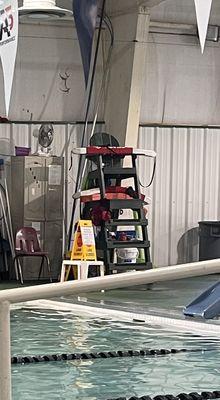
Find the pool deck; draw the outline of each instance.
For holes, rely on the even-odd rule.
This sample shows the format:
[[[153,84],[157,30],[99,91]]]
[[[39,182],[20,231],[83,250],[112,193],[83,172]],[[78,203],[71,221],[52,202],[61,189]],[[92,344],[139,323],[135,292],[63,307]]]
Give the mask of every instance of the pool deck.
[[[200,294],[215,283],[220,280],[220,274],[170,281],[149,285],[145,285],[122,289],[109,290],[104,292],[86,293],[79,296],[63,296],[57,300],[73,304],[79,304],[94,307],[119,310],[134,313],[145,313],[153,315],[158,315],[168,317],[181,318],[181,319],[185,318],[182,312],[184,307],[186,306]],[[0,284],[0,290],[36,285],[47,283],[42,281],[26,282],[22,286],[19,282],[13,281],[2,281]],[[218,324],[220,320],[214,320],[214,322]],[[208,320],[212,322],[213,320]]]

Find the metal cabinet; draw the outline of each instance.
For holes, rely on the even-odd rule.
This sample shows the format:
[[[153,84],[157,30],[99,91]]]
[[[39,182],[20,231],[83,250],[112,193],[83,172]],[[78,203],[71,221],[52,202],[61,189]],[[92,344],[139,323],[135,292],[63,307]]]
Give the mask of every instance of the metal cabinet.
[[[43,249],[48,251],[51,264],[53,278],[56,279],[59,275],[62,261],[63,241],[63,193],[64,177],[63,158],[53,156],[49,157],[37,156],[28,156],[24,157],[11,157],[11,169],[10,199],[12,220],[14,235],[21,226],[32,226],[37,230],[40,242]],[[24,279],[34,280],[38,277],[39,267],[39,260],[34,260],[30,259],[24,259],[23,263]],[[47,271],[45,269],[43,278],[47,278]]]

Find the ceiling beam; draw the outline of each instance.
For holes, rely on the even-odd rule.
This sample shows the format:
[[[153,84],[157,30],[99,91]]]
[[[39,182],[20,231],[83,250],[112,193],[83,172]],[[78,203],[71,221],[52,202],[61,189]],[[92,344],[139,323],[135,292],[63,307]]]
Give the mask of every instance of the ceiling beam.
[[[119,0],[121,1],[115,0],[107,0],[106,6],[109,16],[114,16],[112,17],[129,14],[134,12],[140,8],[142,7],[146,9],[149,9],[167,0]]]
[[[142,0],[139,0],[138,2],[140,6],[145,6],[149,8],[151,8],[158,5],[163,2],[167,0],[144,0],[146,1]]]

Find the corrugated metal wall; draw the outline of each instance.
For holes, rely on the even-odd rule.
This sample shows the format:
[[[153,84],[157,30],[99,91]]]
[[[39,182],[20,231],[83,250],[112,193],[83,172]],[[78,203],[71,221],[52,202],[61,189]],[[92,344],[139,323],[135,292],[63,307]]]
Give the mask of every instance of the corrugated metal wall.
[[[175,127],[141,127],[139,137],[139,147],[146,149],[154,149],[157,153],[157,163],[155,179],[152,186],[144,191],[152,200],[149,210],[149,231],[151,243],[151,253],[154,264],[158,266],[167,265],[198,260],[198,221],[205,220],[220,220],[220,214],[220,133],[220,129],[211,129]],[[146,179],[149,169],[148,161],[140,160],[140,177],[142,182]]]
[[[146,149],[154,149],[157,153],[157,162],[155,179],[150,188],[142,190],[152,199],[149,208],[149,232],[151,243],[151,253],[154,264],[158,266],[167,265],[191,261],[198,259],[198,221],[220,219],[220,129],[156,127],[141,127],[139,137],[139,147]],[[65,197],[66,221],[69,221],[72,205],[72,195],[74,191],[78,157],[73,158],[73,168],[69,171],[71,159],[70,155],[71,149],[79,143],[83,125],[71,124],[54,124],[55,137],[52,147],[52,154],[59,156],[65,156]],[[1,124],[0,137],[0,154],[14,154],[14,146],[30,146],[33,153],[37,148],[37,140],[33,135],[34,130],[39,128],[40,124],[14,124]],[[149,180],[153,165],[148,161],[140,158],[139,170],[141,183],[146,185]],[[97,129],[101,129],[103,125],[99,125]]]

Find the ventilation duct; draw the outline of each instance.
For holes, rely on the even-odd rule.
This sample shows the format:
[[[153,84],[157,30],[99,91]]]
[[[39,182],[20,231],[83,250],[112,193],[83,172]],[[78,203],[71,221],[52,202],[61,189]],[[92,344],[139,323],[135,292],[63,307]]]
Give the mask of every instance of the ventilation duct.
[[[64,9],[56,6],[56,0],[24,0],[23,2],[23,6],[19,8],[19,15],[23,17],[27,17],[33,19],[43,19],[41,20],[67,17],[72,15],[72,11],[70,10]]]

